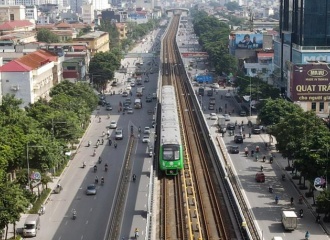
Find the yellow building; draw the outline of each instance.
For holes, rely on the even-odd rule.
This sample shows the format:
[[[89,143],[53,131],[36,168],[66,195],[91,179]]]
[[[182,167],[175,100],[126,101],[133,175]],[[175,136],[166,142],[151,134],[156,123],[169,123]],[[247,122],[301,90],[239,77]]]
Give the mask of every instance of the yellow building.
[[[109,45],[109,35],[107,32],[99,31],[94,31],[73,39],[73,43],[87,43],[87,46],[90,51],[92,57],[93,56],[99,52],[105,52],[110,50]]]
[[[122,40],[127,38],[127,27],[126,23],[116,23],[116,27],[119,33],[119,40]]]

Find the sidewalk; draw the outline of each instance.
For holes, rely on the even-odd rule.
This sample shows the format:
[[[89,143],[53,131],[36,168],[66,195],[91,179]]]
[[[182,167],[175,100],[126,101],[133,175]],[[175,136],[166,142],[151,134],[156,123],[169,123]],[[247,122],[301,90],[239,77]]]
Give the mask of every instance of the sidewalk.
[[[283,174],[287,175],[286,176],[286,181],[290,181],[298,193],[303,196],[303,200],[306,205],[308,209],[316,219],[317,215],[315,202],[314,202],[313,197],[306,197],[305,193],[309,192],[309,188],[311,184],[308,180],[306,180],[305,185],[307,189],[305,190],[300,189],[300,187],[303,184],[299,185],[299,179],[293,179],[293,176],[295,176],[295,174],[292,170],[288,171],[287,172],[286,167],[288,167],[288,160],[283,158],[279,152],[275,149],[276,140],[274,136],[273,138],[273,142],[270,147],[270,151],[275,157],[274,162],[281,166]],[[330,223],[324,223],[322,219],[324,215],[325,214],[321,214],[321,220],[320,224],[324,230],[327,235],[330,235]],[[264,143],[269,143],[269,136],[270,135],[262,133],[264,134],[259,134],[262,139]],[[316,200],[317,196],[321,193],[320,192],[315,190],[314,193],[314,198],[316,202]],[[298,202],[298,199],[295,199],[295,202]],[[299,172],[296,174],[299,175]],[[303,179],[301,182],[303,183]]]

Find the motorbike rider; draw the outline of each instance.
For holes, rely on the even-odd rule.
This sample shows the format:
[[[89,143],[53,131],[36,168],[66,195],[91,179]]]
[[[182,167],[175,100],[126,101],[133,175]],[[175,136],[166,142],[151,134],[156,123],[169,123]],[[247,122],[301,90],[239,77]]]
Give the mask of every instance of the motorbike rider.
[[[282,174],[282,179],[284,182],[285,178],[285,174]]]
[[[93,155],[94,157],[96,154],[96,150],[94,148]]]
[[[75,219],[77,214],[75,209],[74,208],[72,212],[73,218],[74,219]]]
[[[251,150],[251,157],[255,156],[254,155],[254,150]]]
[[[267,161],[266,160],[266,156],[263,156],[263,162]]]
[[[114,147],[117,148],[117,142],[115,140],[114,145]]]
[[[299,212],[300,217],[302,218],[303,216],[303,209],[300,209]]]
[[[293,205],[294,199],[295,198],[291,197],[290,200],[291,205]]]
[[[84,160],[83,164],[83,168],[85,168],[86,164]]]
[[[245,155],[247,158],[248,154],[248,147],[245,147],[244,152],[245,150]]]
[[[305,239],[308,240],[310,236],[310,234],[308,230],[305,235]]]
[[[260,168],[261,172],[263,172],[263,168],[264,168],[262,164]]]
[[[95,178],[95,182],[97,185],[98,181],[98,176],[96,176]]]
[[[136,180],[136,175],[134,173],[132,177],[133,181],[134,183]]]
[[[102,158],[100,156],[98,159],[98,163],[101,163],[102,162]]]
[[[135,228],[135,232],[134,230],[135,234],[135,238],[137,238],[139,236],[139,232],[138,228]]]
[[[97,166],[95,164],[94,166],[94,172],[98,171],[97,170]]]
[[[276,194],[275,199],[275,203],[277,204],[279,200],[279,198]]]
[[[102,175],[101,180],[101,184],[104,184],[104,177]]]
[[[270,185],[269,188],[269,192],[272,193],[273,191],[272,185]]]
[[[109,170],[108,169],[108,165],[109,164],[105,163],[105,171]]]
[[[256,152],[258,153],[260,149],[259,146],[256,146]]]
[[[88,141],[88,147],[90,147],[91,143],[91,141]]]

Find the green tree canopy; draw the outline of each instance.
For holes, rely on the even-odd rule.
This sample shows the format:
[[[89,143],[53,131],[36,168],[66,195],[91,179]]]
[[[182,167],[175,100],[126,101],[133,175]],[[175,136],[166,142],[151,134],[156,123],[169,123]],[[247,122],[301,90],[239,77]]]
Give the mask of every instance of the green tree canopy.
[[[39,29],[37,32],[37,40],[40,42],[52,43],[56,43],[59,42],[59,37],[48,29]]]

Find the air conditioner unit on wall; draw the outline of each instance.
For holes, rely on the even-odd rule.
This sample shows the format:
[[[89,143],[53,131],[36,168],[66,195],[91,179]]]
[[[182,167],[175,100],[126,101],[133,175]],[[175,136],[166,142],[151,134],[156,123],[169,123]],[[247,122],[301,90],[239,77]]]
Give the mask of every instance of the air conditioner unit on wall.
[[[34,90],[39,90],[40,89],[40,85],[38,84],[34,86]]]
[[[11,85],[11,90],[16,91],[20,90],[19,89],[19,85],[13,85],[12,87]]]

